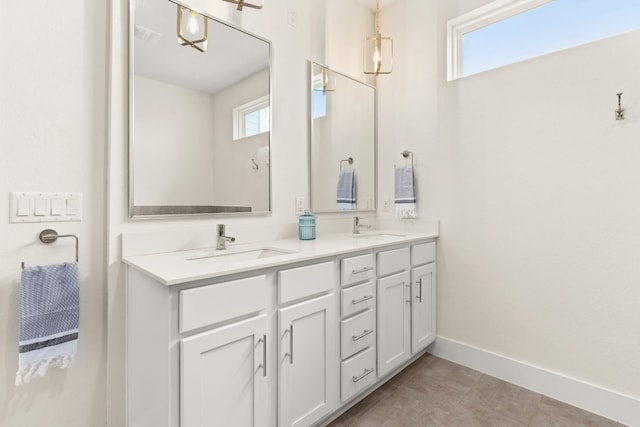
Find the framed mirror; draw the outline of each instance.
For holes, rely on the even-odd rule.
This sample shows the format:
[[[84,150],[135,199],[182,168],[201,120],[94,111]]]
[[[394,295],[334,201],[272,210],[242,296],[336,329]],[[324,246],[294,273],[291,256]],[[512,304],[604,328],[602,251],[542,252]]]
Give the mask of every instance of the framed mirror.
[[[310,142],[310,204],[312,211],[318,213],[352,211],[352,212],[375,211],[376,205],[376,92],[374,87],[317,63],[310,63],[310,90],[311,135]]]
[[[129,137],[129,192],[130,218],[184,215],[238,215],[265,214],[270,212],[270,114],[271,110],[270,77],[271,45],[268,41],[175,2],[164,0],[150,1],[130,0],[129,63],[130,126]]]

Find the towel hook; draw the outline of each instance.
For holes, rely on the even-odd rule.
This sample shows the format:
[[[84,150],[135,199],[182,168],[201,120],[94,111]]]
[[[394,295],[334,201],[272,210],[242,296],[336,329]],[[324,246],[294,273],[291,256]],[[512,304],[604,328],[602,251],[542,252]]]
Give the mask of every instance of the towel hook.
[[[349,157],[349,158],[341,160],[340,163],[340,169],[341,171],[343,167],[343,163],[347,162],[350,165],[352,165],[354,161],[355,160],[351,157]]]
[[[406,150],[405,150],[400,153],[400,154],[405,158],[411,157],[411,161],[412,169],[414,166],[414,159],[413,152]]]
[[[39,235],[39,239],[42,243],[46,244],[50,244],[55,242],[59,238],[73,237],[75,240],[75,261],[78,262],[79,260],[79,240],[77,236],[72,234],[58,234],[56,230],[50,229],[44,229]],[[21,264],[23,271],[25,267],[24,261]]]

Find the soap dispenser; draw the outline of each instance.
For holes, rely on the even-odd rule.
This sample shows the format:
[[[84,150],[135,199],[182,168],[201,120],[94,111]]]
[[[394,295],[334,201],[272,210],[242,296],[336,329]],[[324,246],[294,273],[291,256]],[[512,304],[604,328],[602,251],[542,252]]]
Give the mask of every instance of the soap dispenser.
[[[316,236],[316,217],[306,209],[303,214],[299,218],[299,240],[314,240]]]

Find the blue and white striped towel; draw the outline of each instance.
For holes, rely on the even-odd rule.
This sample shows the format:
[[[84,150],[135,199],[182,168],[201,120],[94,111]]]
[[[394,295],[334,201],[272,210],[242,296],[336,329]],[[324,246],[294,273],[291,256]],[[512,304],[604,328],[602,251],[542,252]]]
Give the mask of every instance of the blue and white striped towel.
[[[340,171],[337,186],[337,210],[356,210],[356,195],[355,172],[352,170],[345,169]]]
[[[69,367],[74,361],[77,346],[79,315],[79,298],[78,271],[76,262],[52,265],[28,267],[23,270],[21,282],[21,309],[19,343],[19,366],[15,382],[16,386],[29,382],[32,378],[44,376],[49,368],[57,366],[63,368]]]
[[[406,166],[408,167],[396,167],[394,173],[394,186],[395,206],[396,218],[417,218],[415,182],[414,168]]]

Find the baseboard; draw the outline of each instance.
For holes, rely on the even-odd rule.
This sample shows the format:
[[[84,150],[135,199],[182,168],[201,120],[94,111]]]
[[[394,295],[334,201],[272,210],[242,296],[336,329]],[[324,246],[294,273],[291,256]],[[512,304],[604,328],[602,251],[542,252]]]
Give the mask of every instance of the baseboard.
[[[439,336],[434,344],[430,347],[429,352],[439,357],[547,396],[632,427],[640,427],[640,400],[609,390],[554,372],[509,358],[450,339]]]

